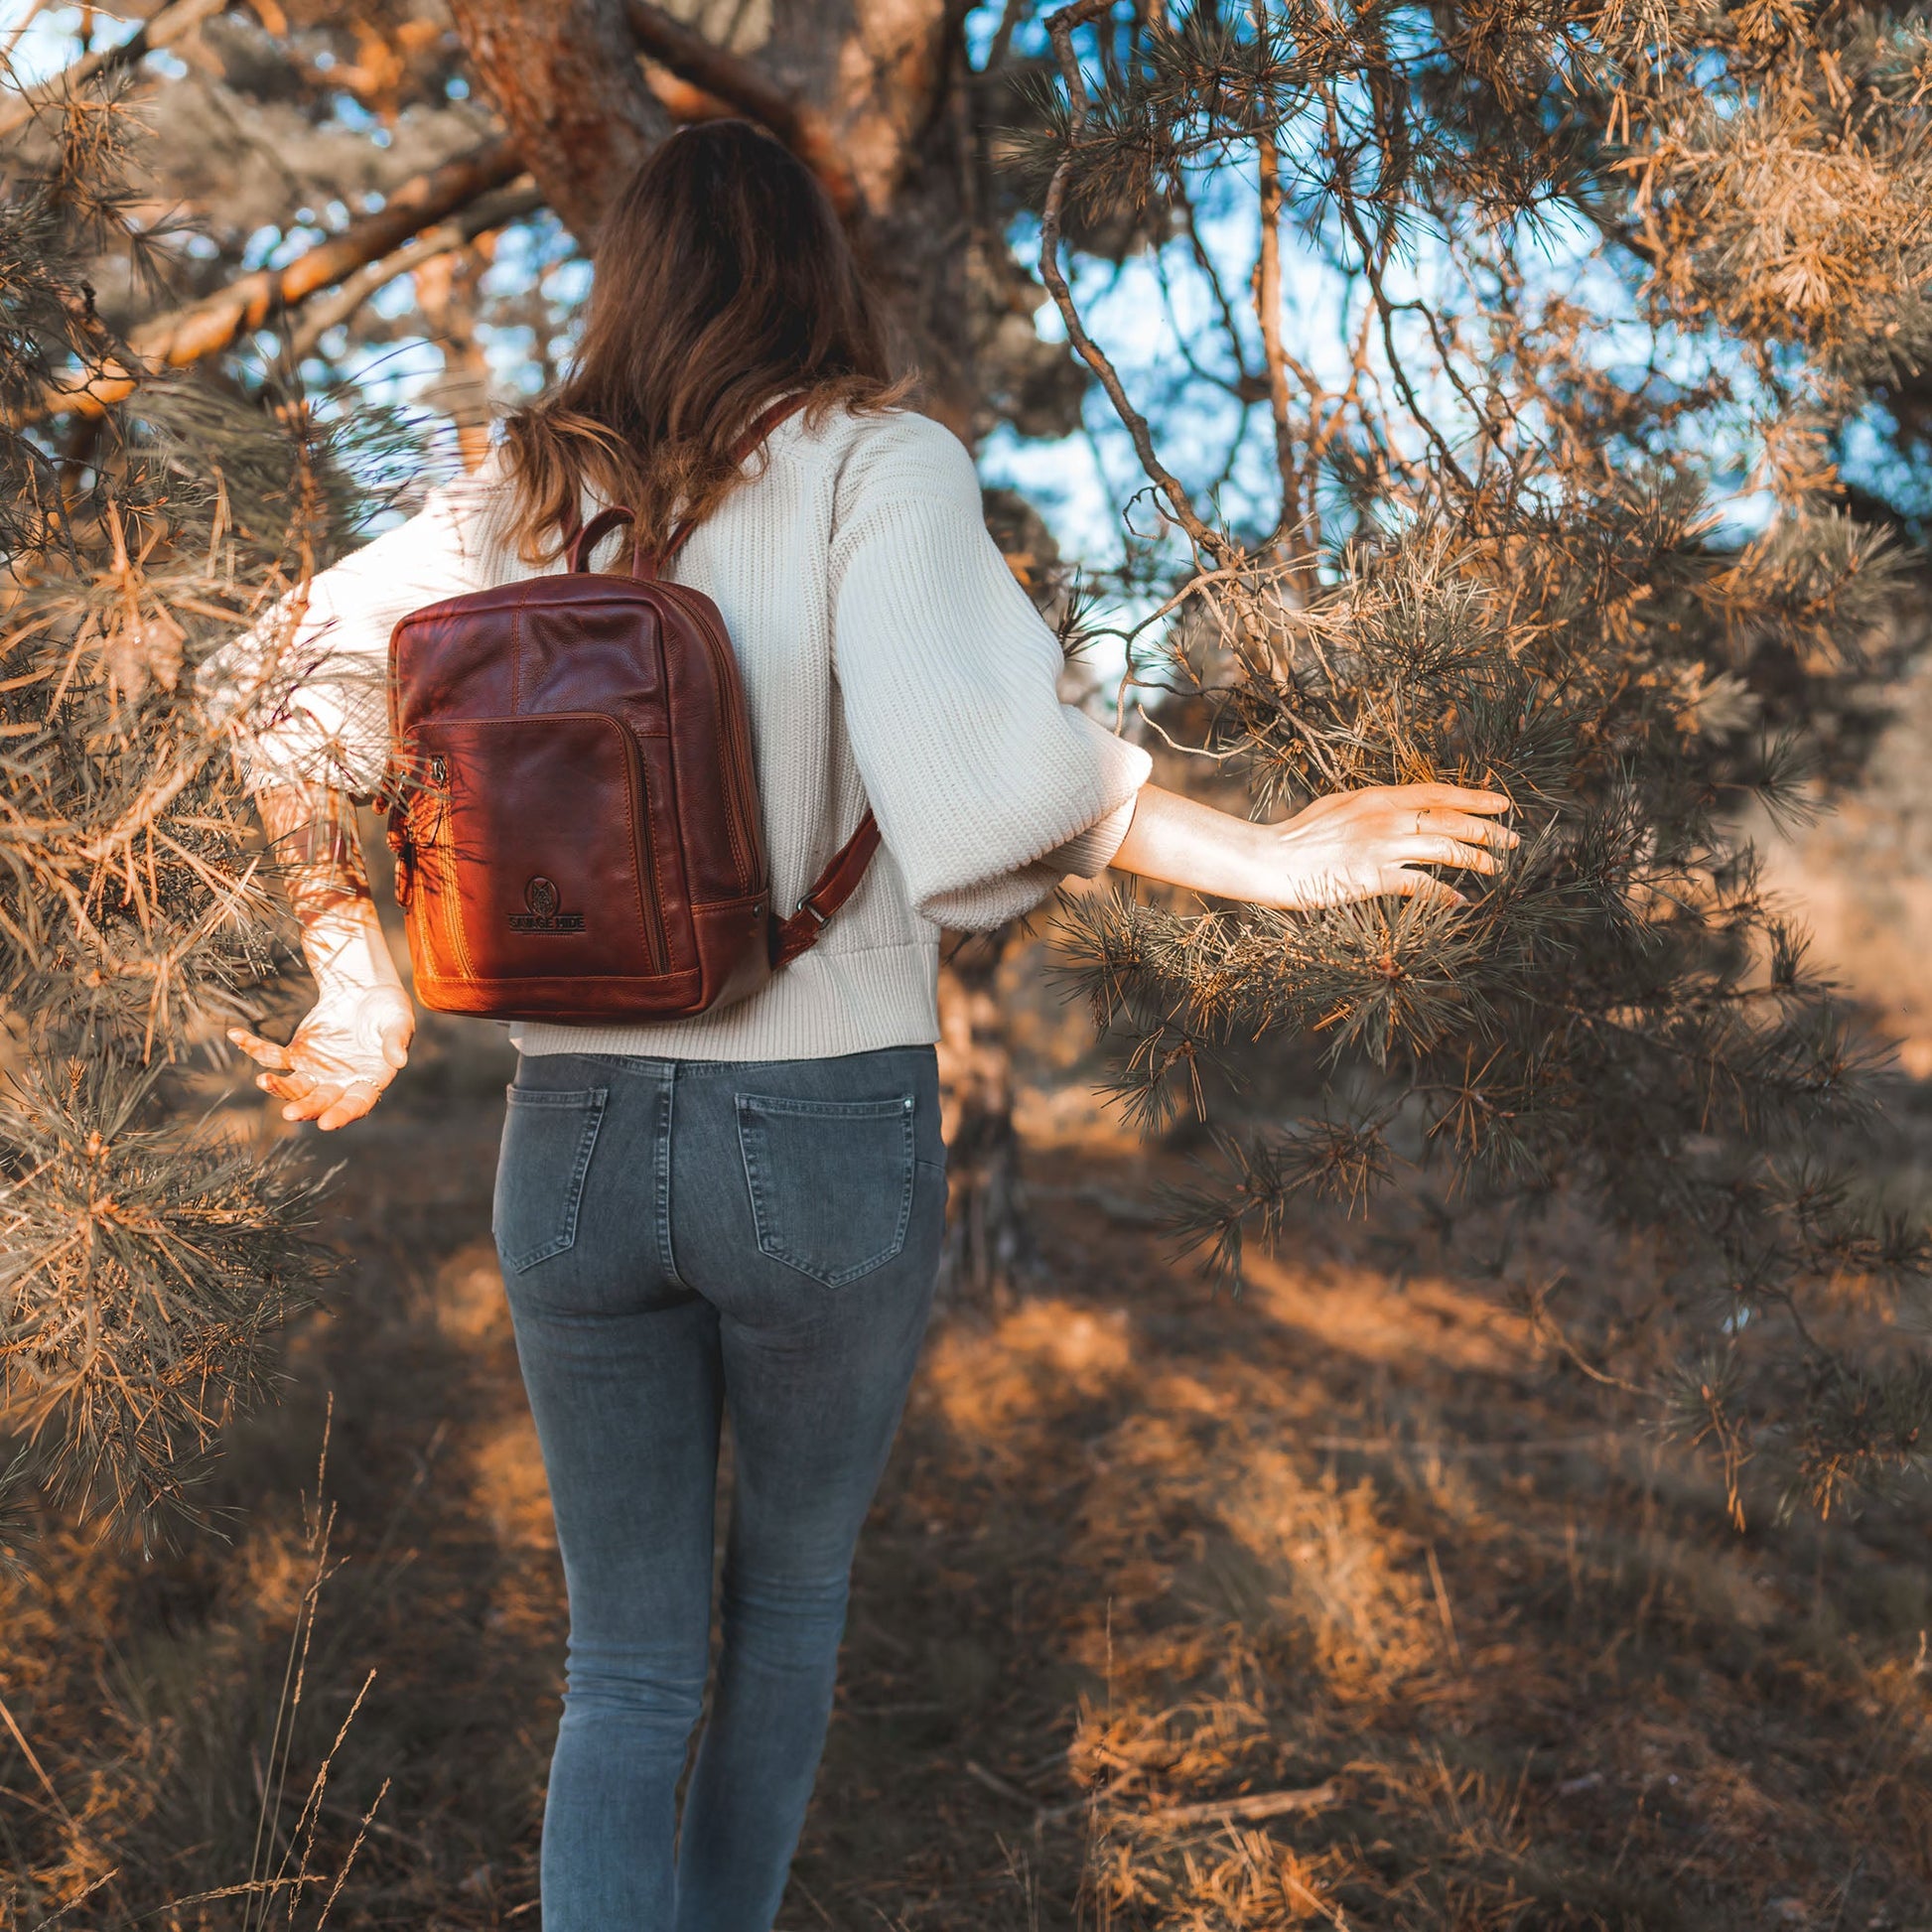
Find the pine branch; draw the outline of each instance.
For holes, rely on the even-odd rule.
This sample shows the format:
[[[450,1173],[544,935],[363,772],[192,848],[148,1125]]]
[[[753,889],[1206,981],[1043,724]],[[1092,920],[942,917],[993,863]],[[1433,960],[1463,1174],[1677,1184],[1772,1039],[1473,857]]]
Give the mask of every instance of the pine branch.
[[[14,427],[59,412],[94,417],[134,392],[143,378],[165,368],[186,366],[228,348],[241,335],[341,284],[344,299],[329,306],[329,320],[303,330],[305,345],[393,277],[542,204],[534,196],[478,209],[473,206],[524,172],[517,151],[503,136],[405,183],[374,212],[280,268],[255,271],[179,310],[145,323],[129,335],[123,354],[88,311],[76,321],[95,342],[99,356],[82,379],[50,383],[37,409],[11,417]],[[855,179],[823,116],[642,0],[631,0],[632,30],[656,59],[733,109],[759,121],[817,172],[841,213],[851,215],[860,206]],[[689,118],[711,117],[715,103],[683,102]],[[207,10],[205,0],[181,0]]]
[[[1080,0],[1050,16],[1047,22],[1072,116],[1065,147],[1051,174],[1042,209],[1038,261],[1040,275],[1061,316],[1073,347],[1096,376],[1131,439],[1142,467],[1196,549],[1224,567],[1236,563],[1239,549],[1201,517],[1184,485],[1161,463],[1147,418],[1135,407],[1116,368],[1089,334],[1072,297],[1060,261],[1063,220],[1080,137],[1090,110],[1089,96],[1071,36],[1076,28],[1108,17],[1111,0]]]
[[[129,359],[106,351],[81,380],[52,383],[44,393],[37,415],[69,412],[95,417],[132,394],[144,378],[165,368],[186,366],[225,349],[242,335],[380,259],[484,195],[513,181],[522,171],[522,162],[508,139],[499,138],[416,177],[395,191],[382,209],[351,224],[344,233],[318,244],[282,268],[254,271],[194,303],[140,326],[128,337]]]
[[[533,184],[524,184],[477,202],[457,215],[426,228],[389,253],[353,272],[334,290],[311,299],[303,308],[300,327],[290,337],[290,354],[297,362],[305,358],[328,330],[350,321],[363,304],[391,281],[443,255],[465,248],[484,234],[531,214],[544,206],[543,194]]]
[[[231,0],[175,0],[143,23],[124,43],[83,56],[59,74],[25,92],[19,105],[0,113],[0,139],[8,138],[34,121],[40,113],[70,98],[82,85],[125,71],[151,52],[165,48],[227,7]]]
[[[626,12],[631,31],[646,55],[679,78],[767,129],[816,174],[840,214],[850,220],[863,210],[863,201],[854,172],[829,122],[815,107],[772,82],[749,63],[714,43],[647,0],[627,0]],[[700,118],[699,103],[689,103],[686,115],[678,115],[677,105],[665,103],[678,118]]]

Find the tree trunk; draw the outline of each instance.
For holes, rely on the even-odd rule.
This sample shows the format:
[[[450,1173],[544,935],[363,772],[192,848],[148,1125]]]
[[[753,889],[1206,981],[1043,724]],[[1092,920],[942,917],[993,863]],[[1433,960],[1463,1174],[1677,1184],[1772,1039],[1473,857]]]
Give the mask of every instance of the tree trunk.
[[[859,237],[868,266],[894,317],[897,362],[919,371],[921,405],[969,443],[981,412],[974,353],[978,325],[971,268],[973,242],[960,81],[964,78],[957,11],[944,0],[796,0],[783,9],[761,59],[828,115],[859,188],[867,216]],[[986,1306],[1004,1297],[1032,1250],[1022,1193],[1013,1111],[1011,1046],[994,983],[1003,947],[977,938],[954,953],[939,978],[940,1067],[950,1178],[948,1228],[940,1285],[942,1302]]]
[[[938,990],[941,1035],[938,1047],[944,1135],[948,1152],[948,1221],[938,1289],[941,1305],[1000,1307],[1034,1253],[1020,1167],[1020,1148],[1013,1118],[1012,1052],[1006,1014],[995,982],[1006,948],[997,935],[973,935],[957,945],[941,969]]]
[[[562,221],[589,248],[606,202],[648,150],[670,130],[670,120],[645,83],[621,0],[451,0],[451,12],[473,68],[501,114],[525,162]]]
[[[919,371],[923,406],[969,440],[976,398],[972,377],[973,321],[966,280],[968,243],[957,93],[961,68],[959,10],[947,0],[793,0],[780,8],[758,59],[825,114],[856,182],[866,214],[858,236],[867,265],[893,313],[897,362]]]

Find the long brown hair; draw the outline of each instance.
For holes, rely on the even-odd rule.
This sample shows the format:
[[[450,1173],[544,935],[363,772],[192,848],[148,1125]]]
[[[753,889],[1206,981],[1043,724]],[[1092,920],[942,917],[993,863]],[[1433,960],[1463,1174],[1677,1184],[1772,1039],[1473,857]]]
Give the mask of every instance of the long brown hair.
[[[620,193],[600,227],[586,326],[573,371],[557,390],[507,419],[505,454],[514,488],[513,531],[523,557],[535,564],[555,555],[577,522],[581,491],[632,508],[644,548],[661,547],[676,516],[705,516],[743,479],[731,449],[759,411],[786,393],[808,392],[808,421],[840,403],[873,409],[895,400],[878,310],[828,197],[807,167],[748,121],[720,120],[684,128],[655,148]]]

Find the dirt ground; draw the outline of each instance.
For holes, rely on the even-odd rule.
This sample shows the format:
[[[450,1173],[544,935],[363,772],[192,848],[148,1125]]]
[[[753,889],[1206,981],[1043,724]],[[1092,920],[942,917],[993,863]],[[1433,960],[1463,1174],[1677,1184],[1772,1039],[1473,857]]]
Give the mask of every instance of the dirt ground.
[[[1484,1234],[1400,1205],[1372,1224],[1313,1220],[1236,1301],[1166,1260],[1151,1194],[1183,1164],[1119,1137],[1077,1086],[1027,1096],[1028,1170],[1041,1262],[1015,1299],[938,1325],[859,1564],[839,1708],[784,1928],[1277,1927],[1932,1928],[1932,1833],[1926,1653],[1932,1574],[1923,1507],[1844,1523],[1728,1526],[1719,1484],[1539,1360]],[[332,1404],[326,1489],[335,1513],[278,1823],[284,1833],[368,1673],[375,1673],[331,1765],[312,1863],[332,1875],[387,1780],[329,1924],[461,1929],[534,1924],[534,1860],[544,1758],[556,1717],[563,1603],[545,1497],[485,1226],[504,1054],[479,1037],[434,1051],[399,1097],[338,1146],[345,1162],[334,1232],[355,1263],[336,1304],[294,1336],[288,1401],[237,1436],[212,1491],[232,1531],[148,1563],[73,1536],[0,1589],[0,1692],[35,1760],[0,1737],[0,1856],[14,1872],[0,1924],[106,1927],[247,1876],[290,1638],[312,1576],[316,1457]],[[208,1897],[144,1921],[183,1928],[291,1923]],[[326,1883],[292,1919],[315,1925]]]

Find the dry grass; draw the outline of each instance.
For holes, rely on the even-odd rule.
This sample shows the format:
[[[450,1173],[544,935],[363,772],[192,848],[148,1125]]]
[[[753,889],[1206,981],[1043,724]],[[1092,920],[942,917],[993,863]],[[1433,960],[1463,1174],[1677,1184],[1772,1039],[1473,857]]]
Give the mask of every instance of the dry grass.
[[[1247,1301],[1231,1305],[1161,1266],[1138,1227],[1148,1164],[1124,1151],[1103,1166],[1090,1145],[1041,1154],[1053,1288],[982,1330],[959,1326],[940,1337],[911,1415],[900,1478],[862,1572],[851,1691],[801,1876],[833,1924],[958,1925],[977,1887],[1005,1900],[984,1922],[1022,1922],[987,1838],[1024,1842],[1043,1923],[1121,1927],[1912,1926],[1932,1923],[1932,1805],[1925,1794],[1927,1568],[1923,1515],[1728,1532],[1720,1485],[1612,1426],[1593,1395],[1550,1378],[1491,1285],[1443,1265],[1378,1266],[1362,1229],[1311,1225],[1295,1265],[1263,1268]],[[1253,1825],[1199,1816],[1212,1800],[1327,1785],[1333,1802]],[[867,1814],[890,1791],[900,1822],[872,1873],[854,1868]],[[968,1759],[999,1779],[1000,1794],[958,1775]]]
[[[1737,1536],[1712,1472],[1668,1457],[1583,1382],[1553,1375],[1493,1267],[1495,1232],[1405,1208],[1366,1226],[1315,1220],[1236,1303],[1166,1264],[1145,1203],[1180,1163],[1096,1130],[1073,1090],[1028,1113],[1042,1274],[1011,1307],[937,1331],[859,1566],[842,1703],[783,1927],[963,1932],[1012,1928],[1932,1928],[1932,1714],[1925,1665],[1932,1586],[1924,1507],[1781,1528],[1761,1509]],[[561,1586],[485,1226],[500,1060],[472,1041],[441,1053],[344,1151],[341,1238],[358,1262],[336,1308],[294,1336],[288,1404],[236,1438],[219,1480],[234,1534],[148,1564],[59,1530],[30,1574],[0,1584],[0,1693],[47,1778],[0,1727],[0,1927],[106,1927],[247,1876],[289,1642],[316,1572],[305,1495],[332,1391],[334,1541],[277,1828],[285,1835],[358,1686],[377,1673],[324,1794],[314,1863],[333,1875],[389,1780],[329,1926],[533,1926],[536,1827],[561,1641]],[[1619,1256],[1559,1227],[1527,1261],[1615,1271]],[[234,1897],[159,1912],[155,1926],[224,1932],[245,1922]]]

